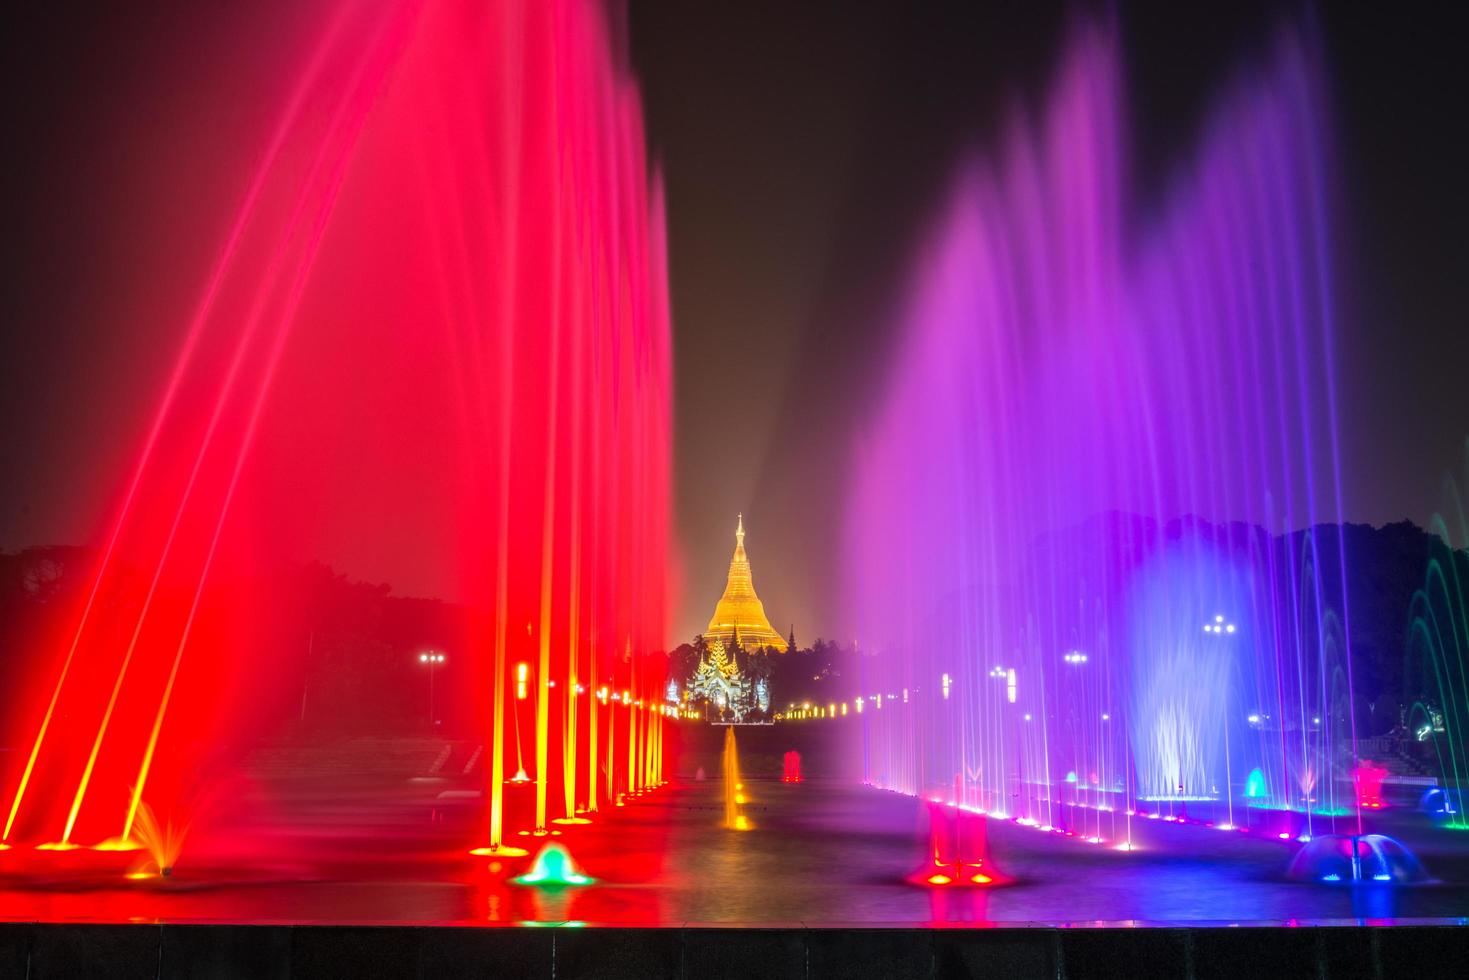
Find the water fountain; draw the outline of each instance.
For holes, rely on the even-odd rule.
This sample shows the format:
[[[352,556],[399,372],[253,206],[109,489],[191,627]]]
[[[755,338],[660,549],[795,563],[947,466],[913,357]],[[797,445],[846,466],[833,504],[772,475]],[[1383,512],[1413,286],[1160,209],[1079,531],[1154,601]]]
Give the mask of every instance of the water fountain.
[[[871,658],[864,725],[867,779],[873,784],[1128,847],[1139,818],[1251,829],[1289,838],[1360,830],[1351,778],[1357,757],[1341,517],[1328,181],[1331,170],[1318,54],[1308,33],[1284,27],[1266,56],[1224,84],[1189,150],[1161,185],[1140,190],[1130,171],[1118,42],[1111,23],[1078,23],[1040,112],[1017,109],[996,152],[964,161],[918,252],[875,408],[856,447],[847,520],[849,613]]]
[[[450,665],[464,681],[443,687],[439,707],[482,719],[485,810],[478,853],[503,857],[525,852],[505,839],[510,820],[538,835],[661,782],[661,667],[649,655],[663,645],[669,536],[670,356],[662,186],[646,159],[638,92],[604,10],[587,0],[473,5],[403,2],[306,6],[288,28],[312,39],[261,143],[242,161],[199,158],[196,179],[218,185],[217,200],[238,202],[195,297],[175,351],[142,350],[115,375],[164,381],[129,473],[96,475],[117,488],[86,593],[58,615],[26,681],[7,685],[15,758],[4,773],[6,845],[127,849],[149,840],[148,805],[185,825],[240,751],[302,708],[301,658],[312,638],[299,596],[273,588],[275,568],[315,556],[435,585],[464,606]],[[529,813],[506,814],[506,775],[521,765],[505,738],[514,663],[529,664],[526,776],[535,786]],[[131,329],[130,310],[111,310],[120,335]],[[194,821],[188,846],[212,833]]]
[[[1305,844],[1292,860],[1288,873],[1293,879],[1336,884],[1401,884],[1428,881],[1428,875],[1414,856],[1398,840],[1379,834],[1349,835],[1330,834],[1315,838]]]
[[[722,766],[724,814],[723,824],[727,829],[742,830],[750,830],[751,826],[743,811],[745,802],[744,787],[740,771],[736,741],[733,726],[726,726],[722,754]]]
[[[923,866],[908,879],[911,883],[937,887],[955,886],[959,887],[992,885],[1001,879],[989,865],[986,816],[952,805],[930,802],[926,808],[929,823],[928,850]]]
[[[1433,786],[1424,791],[1420,799],[1418,809],[1436,820],[1440,820],[1451,826],[1460,826],[1463,820],[1461,800],[1457,792],[1438,786]]]
[[[1436,538],[1422,586],[1413,596],[1409,635],[1410,690],[1422,695],[1409,714],[1407,728],[1415,741],[1430,747],[1442,791],[1438,800],[1425,808],[1454,828],[1469,828],[1462,806],[1456,805],[1469,779],[1469,663],[1469,528],[1459,485],[1451,478],[1445,480],[1445,504],[1429,525]],[[1469,444],[1465,444],[1465,468],[1469,474]]]
[[[558,843],[552,842],[545,845],[537,855],[528,871],[511,880],[517,884],[547,887],[580,886],[591,884],[595,881],[580,870],[565,847]]]

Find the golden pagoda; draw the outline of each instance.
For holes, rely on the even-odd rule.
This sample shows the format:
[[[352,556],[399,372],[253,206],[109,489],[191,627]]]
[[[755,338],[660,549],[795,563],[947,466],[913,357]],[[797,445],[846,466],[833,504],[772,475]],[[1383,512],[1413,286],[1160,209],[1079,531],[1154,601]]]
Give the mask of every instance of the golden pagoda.
[[[717,638],[727,647],[732,649],[737,645],[747,649],[770,647],[785,653],[789,647],[786,639],[769,624],[761,602],[754,590],[750,564],[745,552],[742,513],[738,519],[735,550],[730,564],[726,587],[704,634],[706,640],[711,641]]]

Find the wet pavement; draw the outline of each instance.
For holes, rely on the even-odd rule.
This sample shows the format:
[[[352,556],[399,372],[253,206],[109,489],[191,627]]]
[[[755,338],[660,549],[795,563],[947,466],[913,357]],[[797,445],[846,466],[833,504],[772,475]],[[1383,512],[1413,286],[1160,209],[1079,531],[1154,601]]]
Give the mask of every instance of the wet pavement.
[[[1469,834],[1434,828],[1411,812],[1383,816],[1418,853],[1435,881],[1419,885],[1338,886],[1288,880],[1285,871],[1300,844],[1161,821],[1133,820],[1132,852],[1005,821],[989,820],[987,868],[1005,884],[937,887],[910,881],[927,866],[929,841],[927,805],[911,798],[827,778],[789,784],[764,778],[746,781],[748,831],[725,829],[721,781],[684,778],[601,814],[591,825],[566,827],[556,836],[595,883],[580,887],[537,887],[511,883],[530,859],[496,862],[467,855],[483,809],[467,790],[443,779],[275,788],[274,821],[240,820],[232,833],[188,843],[172,877],[125,878],[140,859],[132,855],[8,853],[0,855],[0,918],[13,920],[289,923],[616,924],[626,925],[1055,924],[1131,923],[1152,924],[1295,923],[1400,920],[1462,921],[1469,913]],[[509,839],[534,851],[545,841],[513,834]]]

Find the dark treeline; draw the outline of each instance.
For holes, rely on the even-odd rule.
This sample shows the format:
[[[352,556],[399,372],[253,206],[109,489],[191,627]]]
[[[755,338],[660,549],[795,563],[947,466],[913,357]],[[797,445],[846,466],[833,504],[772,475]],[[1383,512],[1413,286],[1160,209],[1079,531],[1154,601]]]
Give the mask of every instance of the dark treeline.
[[[258,702],[249,706],[256,733],[421,733],[429,731],[429,676],[418,654],[430,650],[446,653],[445,662],[435,666],[435,705],[439,731],[449,735],[469,729],[472,717],[464,684],[474,660],[462,646],[465,613],[461,607],[438,600],[392,596],[389,585],[354,581],[317,562],[276,567],[250,583],[231,583],[233,588],[248,591],[252,609],[261,610],[249,633],[258,652],[258,668],[272,675],[251,694]],[[32,696],[48,697],[69,635],[90,585],[97,554],[81,547],[45,546],[0,553],[0,668],[4,671],[7,702],[30,696],[17,685],[39,687]],[[212,653],[201,645],[188,656],[207,657]],[[126,611],[108,614],[125,619]],[[135,568],[132,577],[145,581]]]
[[[429,729],[429,676],[417,655],[430,649],[447,654],[435,671],[437,729],[447,734],[472,734],[474,712],[469,688],[484,682],[473,651],[462,649],[466,613],[462,607],[439,600],[393,596],[388,585],[354,581],[317,562],[276,567],[249,585],[253,597],[268,610],[251,634],[261,648],[260,669],[272,671],[267,698],[254,711],[262,723],[258,731],[423,732]],[[1464,590],[1469,588],[1469,552],[1451,550],[1441,539],[1406,521],[1379,527],[1346,524],[1340,535],[1346,549],[1347,591],[1358,733],[1384,735],[1405,724],[1417,728],[1436,711],[1452,720],[1469,705],[1452,703],[1469,695],[1458,645],[1464,643]],[[0,664],[9,701],[28,696],[18,685],[47,685],[61,651],[56,648],[89,585],[96,554],[80,547],[45,546],[0,553]],[[739,651],[734,655],[741,672],[767,681],[771,712],[808,702],[823,705],[867,693],[862,658],[855,647],[819,639],[785,654]],[[681,644],[670,653],[671,677],[681,685],[692,676],[705,650],[699,642]],[[1336,568],[1338,534],[1316,529],[1314,545],[1321,568]],[[1259,529],[1223,525],[1212,533],[1229,536],[1264,535]],[[1274,546],[1300,550],[1299,532],[1275,540]],[[1325,602],[1342,609],[1340,595],[1325,595]]]

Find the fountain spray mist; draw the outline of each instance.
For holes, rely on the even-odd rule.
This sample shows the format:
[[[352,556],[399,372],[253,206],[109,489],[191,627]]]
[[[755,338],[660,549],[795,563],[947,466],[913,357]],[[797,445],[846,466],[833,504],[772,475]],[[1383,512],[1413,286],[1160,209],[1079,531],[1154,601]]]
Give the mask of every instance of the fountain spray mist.
[[[737,745],[733,726],[726,726],[722,754],[722,765],[724,816],[723,824],[726,828],[738,830],[749,830],[750,825],[743,811],[745,799],[743,782],[740,772]]]
[[[669,591],[670,333],[661,181],[646,157],[639,95],[606,10],[592,1],[323,3],[289,10],[306,38],[295,81],[238,188],[234,159],[217,180],[239,209],[220,223],[226,230],[174,352],[144,351],[138,374],[165,379],[131,471],[110,476],[119,489],[85,599],[58,613],[50,648],[37,651],[39,683],[15,686],[7,715],[24,750],[7,775],[6,842],[137,847],[140,813],[150,825],[190,826],[189,845],[210,833],[191,812],[230,759],[297,712],[299,663],[281,652],[308,648],[302,600],[274,585],[283,564],[315,557],[435,579],[465,610],[447,663],[464,681],[444,687],[445,713],[478,718],[486,747],[482,851],[505,855],[507,823],[523,820],[534,830],[596,808],[604,745],[608,795],[657,783],[661,719],[650,709],[661,687]],[[504,799],[512,669],[533,663],[535,812],[519,812]],[[627,693],[609,707],[607,688]]]
[[[1040,113],[1015,112],[995,153],[966,160],[917,257],[887,377],[855,452],[846,525],[849,610],[872,664],[870,692],[888,701],[862,717],[870,782],[1107,840],[1128,840],[1127,818],[1139,810],[1200,813],[1223,826],[1294,810],[1288,825],[1352,816],[1350,772],[1356,756],[1342,539],[1324,103],[1317,52],[1307,31],[1283,29],[1267,55],[1227,83],[1169,184],[1139,193],[1129,178],[1117,33],[1112,23],[1077,22]],[[1263,777],[1247,800],[1243,783],[1253,770]]]

